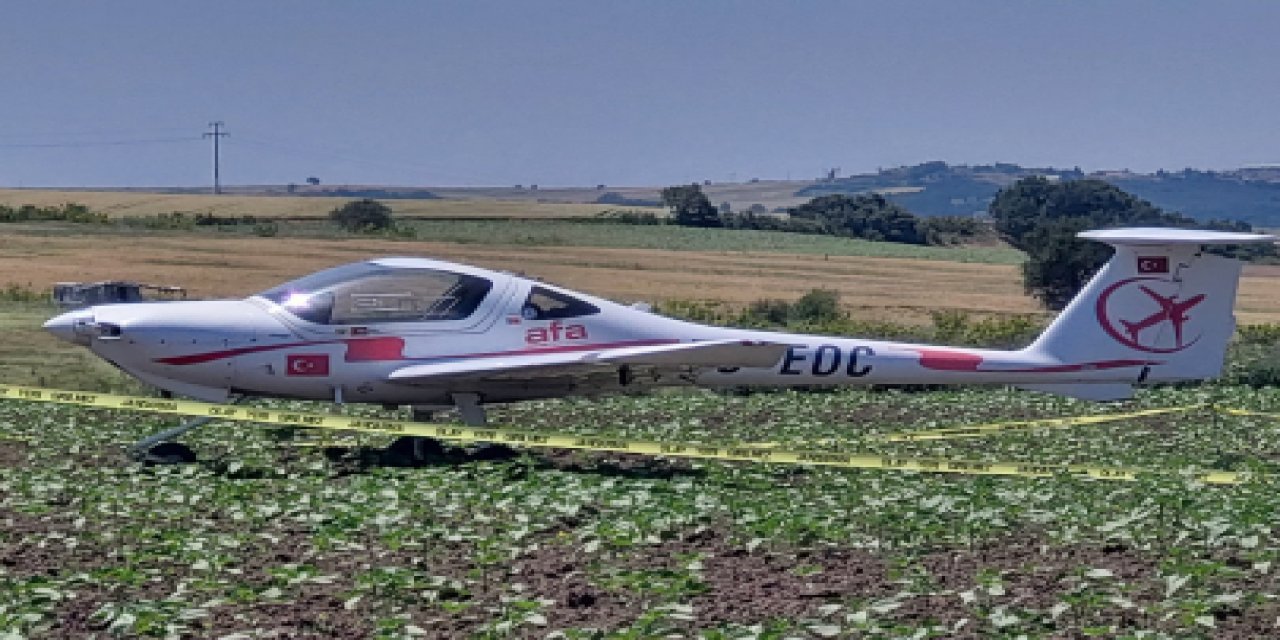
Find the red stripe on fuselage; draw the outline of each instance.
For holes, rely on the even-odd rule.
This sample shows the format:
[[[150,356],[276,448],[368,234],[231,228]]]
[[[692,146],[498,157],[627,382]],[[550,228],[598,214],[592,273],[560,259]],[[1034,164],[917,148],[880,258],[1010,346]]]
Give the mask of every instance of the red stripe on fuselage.
[[[271,345],[264,345],[201,353],[182,356],[177,356],[155,359],[157,363],[176,365],[187,365],[204,363],[241,355],[304,346],[310,346],[320,344],[329,344],[333,341],[323,341],[319,342],[302,342]]]
[[[920,349],[920,365],[928,369],[944,371],[978,371],[978,366],[982,364],[983,360],[982,356],[965,352],[936,349]]]
[[[680,343],[679,339],[650,339],[576,345],[565,345],[492,352],[410,358],[403,355],[404,339],[395,337],[381,337],[366,339],[351,339],[339,341],[323,341],[301,342],[247,347],[156,359],[158,363],[176,365],[188,365],[205,363],[252,353],[326,344],[345,343],[347,347],[345,362],[382,362],[461,359],[572,352],[627,347],[652,346]]]
[[[1161,361],[1145,360],[1112,360],[1083,363],[1049,365],[1028,367],[989,369],[978,369],[985,362],[981,355],[967,352],[942,349],[919,349],[921,366],[928,369],[942,371],[956,371],[994,373],[1058,373],[1100,370],[1161,364]]]

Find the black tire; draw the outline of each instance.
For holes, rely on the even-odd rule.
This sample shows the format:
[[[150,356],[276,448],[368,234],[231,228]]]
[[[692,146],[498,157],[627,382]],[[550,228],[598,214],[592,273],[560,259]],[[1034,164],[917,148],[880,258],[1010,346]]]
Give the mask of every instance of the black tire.
[[[180,464],[189,464],[197,461],[197,457],[193,450],[183,444],[174,442],[166,442],[155,445],[142,454],[143,463],[157,465]]]

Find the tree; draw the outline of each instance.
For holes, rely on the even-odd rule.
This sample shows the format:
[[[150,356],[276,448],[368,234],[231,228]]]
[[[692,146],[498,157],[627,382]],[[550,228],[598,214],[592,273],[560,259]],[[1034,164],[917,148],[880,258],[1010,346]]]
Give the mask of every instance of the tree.
[[[1108,183],[1098,180],[1050,181],[1042,176],[1027,177],[998,192],[989,209],[998,233],[1009,243],[1028,254],[1023,266],[1024,286],[1027,292],[1038,298],[1050,309],[1060,309],[1075,296],[1110,256],[1111,250],[1101,244],[1078,239],[1075,234],[1086,229],[1121,226],[1158,226],[1181,227],[1194,225],[1195,221],[1177,214],[1171,214]]]
[[[330,212],[330,219],[343,229],[354,232],[380,231],[394,227],[391,208],[375,200],[369,199],[363,199],[349,202],[340,207],[336,208]]]
[[[926,242],[918,218],[902,207],[877,194],[851,196],[835,194],[815,198],[805,204],[790,210],[792,218],[813,220],[821,224],[828,233],[871,240],[918,244]]]
[[[664,188],[661,193],[663,204],[671,209],[676,223],[683,226],[708,227],[718,227],[722,226],[719,213],[702,191],[700,186],[696,184],[684,185]]]

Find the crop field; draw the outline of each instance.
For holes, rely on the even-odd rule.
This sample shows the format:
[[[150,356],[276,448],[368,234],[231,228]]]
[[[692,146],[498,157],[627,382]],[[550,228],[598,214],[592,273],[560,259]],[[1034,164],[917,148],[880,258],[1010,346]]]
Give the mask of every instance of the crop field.
[[[427,256],[531,274],[560,284],[623,301],[706,300],[740,306],[765,297],[792,299],[817,286],[839,291],[848,307],[868,317],[912,317],[927,322],[929,308],[947,308],[991,312],[1036,313],[1034,302],[1022,295],[1013,265],[976,262],[945,262],[935,258],[964,254],[955,250],[831,239],[831,243],[811,242],[793,234],[754,232],[697,233],[697,229],[586,224],[512,223],[513,228],[487,230],[496,223],[449,222],[418,236],[428,240],[408,241],[346,236],[270,238],[212,231],[195,233],[86,233],[80,224],[71,229],[54,225],[16,225],[0,244],[0,288],[9,282],[45,291],[55,282],[124,278],[185,287],[196,297],[244,296],[321,268],[352,261],[390,255]],[[811,250],[829,248],[829,254],[774,251],[769,244],[774,241]],[[120,243],[147,248],[143,251],[119,251]],[[615,246],[584,246],[596,241],[613,241]],[[504,233],[511,243],[497,242]],[[859,255],[878,252],[884,257]]]
[[[888,444],[870,436],[960,423],[1097,412],[1096,406],[1010,391],[961,391],[923,394],[857,392],[728,396],[697,394],[524,404],[500,411],[498,421],[570,433],[708,442],[768,441],[838,450],[1033,462],[1135,465],[1154,472],[1132,483],[1070,477],[1005,478],[684,461],[556,450],[515,451],[449,447],[420,467],[380,452],[385,439],[372,436],[325,449],[300,430],[216,424],[188,436],[202,462],[181,467],[144,467],[123,461],[121,446],[173,422],[140,414],[2,402],[0,411],[0,632],[12,637],[345,637],[778,638],[791,637],[964,638],[1255,638],[1272,636],[1280,609],[1280,540],[1274,520],[1280,496],[1271,474],[1280,469],[1275,422],[1199,411],[1092,426],[1017,432],[979,439]],[[1277,392],[1210,386],[1199,390],[1146,392],[1133,407],[1170,406],[1209,401],[1250,409],[1280,410]],[[1203,486],[1182,475],[1204,467],[1256,471],[1258,479],[1239,486]]]
[[[386,450],[390,436],[330,434],[266,425],[215,423],[182,438],[201,456],[192,466],[141,466],[123,455],[126,445],[176,423],[173,417],[0,400],[0,638],[658,638],[1259,638],[1280,636],[1279,419],[1215,412],[1209,405],[1280,414],[1280,390],[1217,385],[1146,390],[1132,403],[1098,405],[1006,390],[782,392],[741,395],[692,392],[593,400],[546,401],[495,408],[494,423],[586,436],[705,443],[769,443],[817,451],[1047,465],[1086,464],[1144,469],[1137,481],[1103,481],[1065,473],[1039,478],[857,470],[642,457],[601,452],[446,445],[420,465]],[[847,309],[863,317],[927,321],[929,310],[955,309],[979,313],[1037,313],[1017,281],[1017,254],[1001,248],[921,248],[779,234],[549,222],[415,221],[419,240],[324,235],[313,230],[271,239],[234,231],[163,232],[88,225],[16,224],[0,228],[0,287],[122,277],[188,287],[196,297],[241,296],[328,265],[382,255],[424,255],[528,273],[622,301],[694,300],[733,306],[768,297],[791,299],[814,287],[838,290]],[[0,306],[0,382],[74,389],[144,392],[109,365],[37,328],[54,311],[47,304],[2,302]],[[1187,407],[1185,411],[1088,426],[1012,430],[977,438],[892,442],[884,434],[1032,418],[1123,412],[1156,407]],[[1274,267],[1250,267],[1236,309],[1244,322],[1280,321],[1280,279]],[[1246,472],[1242,485],[1205,485],[1193,475],[1210,469]],[[324,411],[326,406],[261,401],[261,405]],[[391,416],[378,408],[347,407],[352,415]]]
[[[0,287],[12,284],[45,291],[55,282],[122,278],[184,286],[196,297],[244,296],[310,272],[341,263],[389,255],[425,256],[526,273],[559,284],[625,302],[695,300],[740,307],[763,298],[793,300],[814,287],[838,291],[845,308],[861,319],[927,323],[930,311],[951,309],[981,314],[1039,314],[1044,312],[1022,290],[1018,268],[1020,253],[1004,247],[927,247],[771,232],[527,221],[496,222],[444,221],[419,223],[419,240],[324,235],[265,238],[230,231],[157,232],[88,225],[6,224],[0,250]],[[1280,321],[1280,267],[1247,267],[1237,305],[1237,317],[1245,324]],[[119,251],[120,245],[147,250]]]
[[[340,197],[272,195],[194,194],[156,193],[137,191],[101,191],[25,189],[0,189],[0,205],[18,207],[28,204],[45,207],[73,203],[83,204],[94,211],[105,213],[112,217],[159,215],[179,211],[191,215],[198,213],[229,217],[251,216],[271,218],[325,218],[331,210],[357,198]],[[383,201],[399,216],[420,218],[569,218],[592,217],[604,210],[617,207],[596,204],[482,199],[392,199]],[[653,209],[659,213],[666,213],[664,209]]]

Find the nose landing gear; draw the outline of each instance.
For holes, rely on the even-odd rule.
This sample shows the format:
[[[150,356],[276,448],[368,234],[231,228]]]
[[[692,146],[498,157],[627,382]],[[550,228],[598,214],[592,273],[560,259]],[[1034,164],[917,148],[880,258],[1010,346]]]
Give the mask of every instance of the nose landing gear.
[[[202,416],[188,419],[176,427],[152,435],[139,441],[129,448],[128,453],[135,460],[142,463],[155,465],[170,464],[188,464],[198,460],[194,451],[185,445],[171,440],[215,420],[215,417]],[[230,399],[230,404],[238,403],[242,397],[234,397]]]

